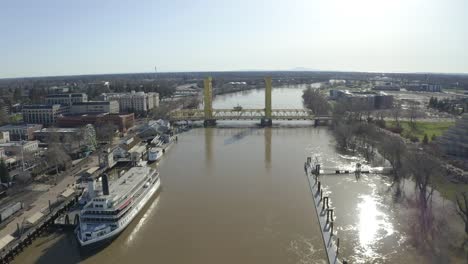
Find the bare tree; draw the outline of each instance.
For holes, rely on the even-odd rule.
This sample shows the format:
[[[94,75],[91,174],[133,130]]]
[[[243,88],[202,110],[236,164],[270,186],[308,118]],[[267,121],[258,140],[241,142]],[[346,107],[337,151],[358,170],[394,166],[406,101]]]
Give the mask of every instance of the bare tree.
[[[63,166],[64,168],[67,164],[67,163],[71,161],[71,160],[70,156],[69,156],[61,145],[57,143],[51,143],[53,144],[49,144],[49,146],[46,152],[45,153],[46,162],[49,164],[53,164],[54,165],[56,170],[56,174],[60,173],[59,172],[59,167]]]
[[[410,125],[414,128],[416,127],[416,123],[415,122],[417,118],[421,116],[421,114],[419,110],[419,104],[417,101],[409,100],[408,103],[408,114],[410,121]]]
[[[402,139],[398,137],[389,135],[388,134],[382,138],[382,140],[378,146],[379,151],[384,158],[389,161],[392,168],[394,179],[393,178],[394,183],[399,183],[403,175],[402,170],[403,172],[403,162],[404,156],[406,152],[406,146]]]
[[[154,107],[150,113],[150,117],[153,119],[169,119],[170,112],[178,108],[178,102],[168,101],[166,102],[161,102],[159,107],[155,108]]]
[[[100,141],[111,142],[114,136],[117,129],[117,126],[114,124],[110,122],[108,122],[106,123],[100,124],[96,126],[96,138]]]
[[[463,221],[465,225],[465,240],[463,244],[463,248],[467,243],[468,245],[468,192],[464,192],[459,195],[456,196],[457,208],[457,212]]]
[[[302,95],[303,101],[305,106],[311,110],[315,115],[325,115],[329,113],[331,108],[330,105],[325,97],[320,91],[319,89],[315,89],[309,88],[305,90],[304,90]]]
[[[393,108],[392,106],[391,112],[397,127],[401,126],[400,125],[400,119],[402,110],[401,103],[397,101],[394,101]]]
[[[411,151],[411,154],[407,155],[406,162],[406,167],[414,179],[419,196],[420,205],[423,210],[427,210],[431,206],[432,196],[434,189],[430,185],[432,178],[442,173],[442,168],[438,161],[434,158],[427,154],[422,152]]]

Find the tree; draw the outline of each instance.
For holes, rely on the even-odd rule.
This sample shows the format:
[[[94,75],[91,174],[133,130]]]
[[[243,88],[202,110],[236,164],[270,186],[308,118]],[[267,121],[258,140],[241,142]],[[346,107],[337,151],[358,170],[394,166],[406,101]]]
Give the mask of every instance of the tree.
[[[416,125],[415,122],[416,118],[417,118],[421,115],[419,111],[418,102],[414,101],[410,100],[412,101],[408,101],[408,112],[410,120],[410,124],[414,129]]]
[[[107,123],[100,124],[96,126],[96,137],[99,141],[108,142],[112,142],[113,139],[116,131],[118,129],[116,125],[111,122],[107,122]]]
[[[161,102],[158,108],[153,108],[149,114],[149,116],[153,119],[169,119],[170,112],[178,107],[178,103],[169,101],[167,102]]]
[[[1,183],[7,183],[11,181],[9,173],[7,166],[2,158],[0,161],[0,179]]]
[[[468,192],[464,192],[456,196],[457,208],[457,213],[461,218],[463,221],[465,225],[465,234],[467,235],[467,239],[468,239]],[[466,240],[465,239],[464,246],[467,242],[468,244],[468,240]],[[463,197],[463,202],[462,200]]]
[[[169,82],[165,81],[159,81],[156,86],[155,92],[158,92],[161,99],[164,98],[171,97],[175,92],[175,87],[172,86]]]
[[[422,143],[426,145],[427,145],[429,141],[428,136],[427,134],[424,134],[424,137]]]
[[[433,177],[437,175],[442,173],[442,168],[438,161],[434,158],[426,153],[411,151],[407,156],[405,160],[408,171],[413,178],[415,182],[415,187],[417,188],[419,195],[419,201],[423,210],[427,209],[430,204],[429,202],[432,198],[433,188],[429,189],[430,184]]]
[[[0,100],[0,125],[2,125],[8,122],[9,122],[9,118],[8,113],[4,110],[6,109],[6,105],[4,101],[2,100]]]
[[[309,88],[305,90],[304,91],[302,96],[304,104],[307,108],[308,108],[316,115],[324,115],[328,114],[331,108],[330,105],[325,97],[320,91],[319,89],[315,89]]]
[[[62,146],[58,143],[51,143],[53,144],[49,144],[49,146],[46,152],[45,153],[46,162],[49,164],[53,164],[54,165],[56,170],[56,174],[60,173],[59,172],[59,167],[63,166],[64,168],[67,164],[67,163],[71,161],[71,159]]]
[[[21,98],[21,90],[20,88],[16,88],[13,93],[13,98],[14,102],[19,102]]]
[[[382,140],[378,146],[379,151],[384,158],[389,161],[392,168],[394,179],[393,178],[394,183],[399,183],[403,175],[403,164],[404,156],[407,151],[405,143],[399,137],[393,136],[388,135],[383,137]]]
[[[401,112],[402,110],[400,102],[396,101],[395,101],[391,110],[391,112],[397,127],[400,127],[400,123],[399,120],[401,116]]]

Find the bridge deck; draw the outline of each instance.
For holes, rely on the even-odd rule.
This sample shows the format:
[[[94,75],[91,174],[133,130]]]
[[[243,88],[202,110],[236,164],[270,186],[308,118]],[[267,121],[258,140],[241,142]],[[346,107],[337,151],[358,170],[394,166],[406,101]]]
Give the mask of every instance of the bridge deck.
[[[212,118],[205,118],[205,114],[203,110],[199,109],[185,109],[183,110],[177,110],[171,113],[170,119],[174,121],[199,121],[207,119],[222,120],[259,120],[265,117],[265,109],[244,109],[240,110],[228,109],[212,109]],[[330,116],[314,116],[311,111],[306,109],[272,109],[271,119],[276,120],[329,120]]]

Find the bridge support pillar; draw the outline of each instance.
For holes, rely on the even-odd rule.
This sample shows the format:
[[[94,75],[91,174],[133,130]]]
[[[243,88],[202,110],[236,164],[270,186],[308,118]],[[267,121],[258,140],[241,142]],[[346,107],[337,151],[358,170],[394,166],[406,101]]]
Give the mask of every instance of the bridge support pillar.
[[[261,121],[261,123],[260,123],[262,127],[271,127],[272,125],[272,119],[266,118],[262,118]]]
[[[211,127],[216,126],[216,120],[214,119],[207,119],[205,120],[204,121],[204,127]]]

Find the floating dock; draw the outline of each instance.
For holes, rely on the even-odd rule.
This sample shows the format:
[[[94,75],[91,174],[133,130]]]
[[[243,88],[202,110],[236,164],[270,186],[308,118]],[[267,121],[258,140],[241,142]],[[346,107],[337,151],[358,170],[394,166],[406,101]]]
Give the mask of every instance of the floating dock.
[[[322,236],[327,258],[328,264],[334,264],[347,263],[339,260],[339,245],[340,241],[334,232],[334,209],[330,205],[330,198],[323,195],[322,185],[318,178],[320,174],[320,165],[313,166],[309,157],[304,166],[306,177],[308,181],[313,199],[318,221],[320,225],[321,235]]]

